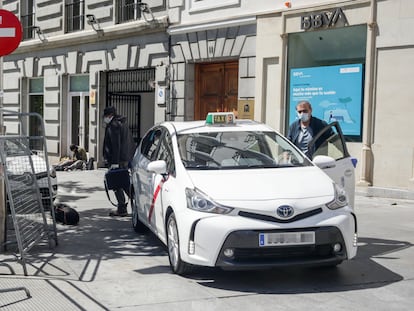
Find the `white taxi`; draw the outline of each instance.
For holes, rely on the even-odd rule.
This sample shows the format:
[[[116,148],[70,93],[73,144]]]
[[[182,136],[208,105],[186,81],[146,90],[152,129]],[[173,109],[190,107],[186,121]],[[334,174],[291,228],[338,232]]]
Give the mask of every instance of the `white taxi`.
[[[5,140],[4,151],[3,151],[6,157],[6,162],[7,172],[9,176],[9,181],[14,189],[23,188],[34,181],[36,179],[42,201],[43,206],[45,210],[50,210],[52,202],[56,199],[58,190],[57,177],[55,168],[51,166],[48,168],[45,160],[42,156],[38,155],[32,151],[24,144],[20,138],[10,139]],[[19,184],[23,181],[25,181],[26,185]],[[30,158],[26,155],[30,154]],[[32,170],[34,171],[32,175]]]
[[[313,161],[307,157],[283,136],[266,125],[248,120],[235,120],[233,113],[210,113],[205,121],[179,122],[165,122],[155,126],[146,133],[137,149],[133,159],[131,176],[132,186],[132,223],[136,232],[143,232],[148,228],[167,246],[170,265],[174,273],[185,274],[197,266],[219,267],[223,269],[254,269],[293,265],[335,265],[355,257],[357,252],[357,220],[353,209],[354,191],[354,164],[348,153],[343,136],[337,123],[328,127],[318,135],[312,143],[316,148]]]

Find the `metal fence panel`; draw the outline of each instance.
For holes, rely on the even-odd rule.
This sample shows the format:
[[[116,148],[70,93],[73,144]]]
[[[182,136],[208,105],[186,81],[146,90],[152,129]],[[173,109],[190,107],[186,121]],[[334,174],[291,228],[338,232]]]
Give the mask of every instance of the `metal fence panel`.
[[[25,258],[31,248],[41,241],[47,239],[50,247],[53,239],[57,242],[56,224],[54,214],[52,194],[55,190],[52,185],[45,141],[43,120],[39,114],[31,113],[20,113],[3,111],[3,117],[10,120],[17,114],[18,118],[14,120],[19,123],[18,130],[20,135],[12,135],[0,136],[0,154],[7,196],[7,211],[12,220],[13,230],[7,230],[8,234],[5,244],[17,243],[18,248],[25,275],[27,275],[25,263]],[[36,135],[29,135],[30,129],[36,129]]]

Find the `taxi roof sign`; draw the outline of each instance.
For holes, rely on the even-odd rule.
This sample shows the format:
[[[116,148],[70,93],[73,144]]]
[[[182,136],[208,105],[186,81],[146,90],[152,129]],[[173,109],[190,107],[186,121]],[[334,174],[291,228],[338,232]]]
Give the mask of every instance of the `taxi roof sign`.
[[[235,122],[235,117],[233,112],[212,112],[208,114],[206,118],[206,124],[211,125],[223,125],[234,124]]]

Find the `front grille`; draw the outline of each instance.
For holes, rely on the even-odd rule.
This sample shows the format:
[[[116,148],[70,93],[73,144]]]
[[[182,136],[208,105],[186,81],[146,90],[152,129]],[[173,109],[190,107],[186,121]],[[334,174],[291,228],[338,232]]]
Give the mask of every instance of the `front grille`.
[[[300,228],[295,229],[273,230],[265,230],[261,231],[253,230],[244,230],[233,232],[227,237],[221,249],[216,265],[224,268],[245,267],[274,266],[297,264],[312,264],[320,262],[339,261],[346,259],[346,246],[342,234],[337,227],[328,227]],[[263,247],[259,246],[259,233],[294,232],[298,231],[311,231],[315,232],[315,244],[309,245],[285,245]],[[333,250],[333,245],[339,242],[342,246],[342,251],[335,253]],[[227,249],[232,249],[234,253],[233,257],[226,257],[223,251]]]
[[[238,212],[239,216],[260,220],[273,222],[282,223],[288,223],[293,222],[307,218],[318,214],[322,212],[322,208],[319,208],[300,214],[297,215],[292,218],[288,219],[280,219],[272,216],[254,213],[243,211]]]
[[[233,251],[235,251],[234,260],[238,262],[249,261],[262,261],[264,262],[270,260],[290,260],[307,258],[308,259],[315,259],[328,258],[332,256],[332,249],[331,245],[318,245],[316,246],[302,246],[280,247],[275,247],[261,248],[253,250],[250,248],[237,248]]]
[[[40,189],[40,193],[42,197],[42,198],[49,197],[50,195],[49,188],[40,188],[39,191]]]
[[[42,173],[37,173],[36,175],[36,179],[38,179],[47,178],[48,176],[48,172],[40,172]]]

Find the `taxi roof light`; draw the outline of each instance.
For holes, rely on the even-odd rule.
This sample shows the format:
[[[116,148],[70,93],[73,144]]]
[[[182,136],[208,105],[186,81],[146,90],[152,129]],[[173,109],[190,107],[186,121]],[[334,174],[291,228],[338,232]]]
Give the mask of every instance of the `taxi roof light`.
[[[235,123],[235,116],[233,112],[209,112],[206,118],[206,124],[209,125],[231,125]]]

